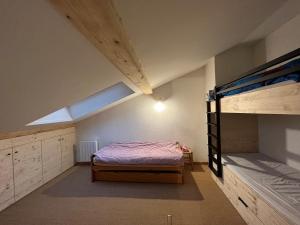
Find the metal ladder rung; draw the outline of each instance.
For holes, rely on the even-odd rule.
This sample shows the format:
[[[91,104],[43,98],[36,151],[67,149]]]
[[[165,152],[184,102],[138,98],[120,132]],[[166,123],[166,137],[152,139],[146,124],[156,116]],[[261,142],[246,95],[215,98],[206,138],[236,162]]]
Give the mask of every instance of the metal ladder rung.
[[[215,154],[211,154],[213,155],[209,155],[209,156],[213,162],[217,164],[218,163],[218,159],[214,157]],[[218,154],[216,154],[216,155],[217,155]]]
[[[211,149],[213,154],[217,154],[219,152],[217,150],[212,148],[213,149]]]
[[[216,126],[217,128],[217,124],[213,123],[209,123],[209,121],[207,124],[212,126]]]
[[[218,139],[218,136],[214,134],[210,133],[212,134],[208,133],[207,134],[208,136]]]
[[[216,146],[212,145],[209,145],[208,143],[208,147],[213,149],[217,151],[218,151],[218,148]]]
[[[221,153],[221,141],[220,136],[221,138],[220,129],[220,103],[218,97],[216,100],[216,111],[214,112],[211,111],[211,102],[207,100],[207,119],[208,133],[207,131],[208,139],[208,147],[209,155],[208,153],[209,163],[209,167],[216,176],[221,177],[222,175]],[[213,120],[212,115],[214,115],[215,120]],[[212,130],[212,126],[216,127]],[[213,138],[214,140],[211,139]]]
[[[213,167],[209,168],[212,170],[215,175],[219,174],[218,173],[218,171]]]
[[[215,161],[216,165],[218,163],[218,159],[217,159],[213,156],[211,156],[214,163]]]

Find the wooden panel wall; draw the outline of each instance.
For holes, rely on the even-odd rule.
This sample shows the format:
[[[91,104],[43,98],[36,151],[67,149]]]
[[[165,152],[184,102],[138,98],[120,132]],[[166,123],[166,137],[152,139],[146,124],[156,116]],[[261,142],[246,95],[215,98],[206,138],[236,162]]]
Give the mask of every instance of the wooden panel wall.
[[[13,162],[14,174],[15,196],[16,201],[23,197],[37,188],[41,186],[43,182],[42,177],[42,172],[41,149],[41,145],[40,141],[30,143],[14,147],[13,150]]]
[[[227,153],[248,152],[258,152],[258,122],[257,115],[247,114],[228,114],[223,113],[221,116],[221,133],[222,153]]]
[[[61,137],[59,136],[57,137],[53,137],[42,141],[43,162],[43,172],[44,182],[47,182],[55,177],[60,174],[61,168],[61,146],[60,148],[61,142]]]
[[[13,173],[12,152],[12,148],[11,143],[5,140],[6,141],[0,141],[0,211],[10,205],[14,202],[14,190]]]
[[[73,147],[75,143],[75,127],[68,127],[70,128],[56,130],[45,132],[39,132],[34,134],[18,137],[8,139],[0,140],[0,211],[25,196],[45,183],[49,181],[74,165],[74,154]]]
[[[294,84],[290,84],[259,90],[253,92],[245,93],[227,97],[221,99],[221,104],[222,112],[227,113],[244,113],[267,114],[277,114],[296,115],[300,115],[300,83],[296,83]]]

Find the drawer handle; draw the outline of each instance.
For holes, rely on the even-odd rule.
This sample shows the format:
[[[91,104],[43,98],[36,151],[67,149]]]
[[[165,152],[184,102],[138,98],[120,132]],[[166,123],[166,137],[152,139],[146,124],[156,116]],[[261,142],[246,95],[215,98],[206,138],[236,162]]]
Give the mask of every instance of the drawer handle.
[[[12,153],[8,153],[7,156],[10,156],[11,154]]]
[[[18,151],[16,151],[13,153],[18,153]]]
[[[242,198],[238,197],[238,199],[247,209],[248,207],[248,206]]]

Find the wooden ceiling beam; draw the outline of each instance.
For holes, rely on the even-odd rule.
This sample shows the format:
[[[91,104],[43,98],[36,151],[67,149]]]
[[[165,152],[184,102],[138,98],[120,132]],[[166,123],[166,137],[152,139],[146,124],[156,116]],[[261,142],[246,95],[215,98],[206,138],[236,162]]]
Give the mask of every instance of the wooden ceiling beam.
[[[130,80],[145,94],[152,94],[152,89],[143,71],[140,61],[136,55],[123,26],[122,21],[113,4],[112,0],[50,0],[57,10],[65,16],[98,50]]]

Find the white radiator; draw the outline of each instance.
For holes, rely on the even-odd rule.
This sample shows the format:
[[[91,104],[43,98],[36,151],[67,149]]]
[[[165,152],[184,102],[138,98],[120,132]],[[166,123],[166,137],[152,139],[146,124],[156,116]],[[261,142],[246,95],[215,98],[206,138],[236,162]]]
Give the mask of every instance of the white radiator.
[[[97,141],[80,141],[79,146],[79,151],[77,155],[77,162],[89,162],[90,160],[91,155],[96,152],[98,145]]]

